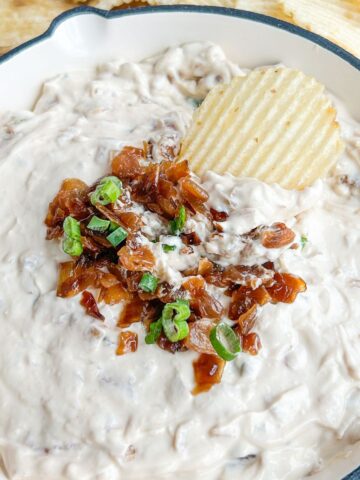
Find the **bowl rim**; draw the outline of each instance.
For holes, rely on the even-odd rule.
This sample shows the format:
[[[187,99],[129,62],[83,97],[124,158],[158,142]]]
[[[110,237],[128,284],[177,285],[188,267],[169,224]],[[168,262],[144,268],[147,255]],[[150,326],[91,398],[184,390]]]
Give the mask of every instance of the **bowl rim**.
[[[53,35],[60,24],[72,17],[87,14],[94,14],[105,19],[110,19],[136,15],[143,15],[157,13],[169,13],[176,12],[214,14],[245,19],[264,24],[287,31],[292,34],[302,37],[320,46],[333,53],[348,63],[356,69],[360,71],[360,59],[343,48],[329,40],[315,33],[308,31],[303,28],[275,18],[262,14],[238,9],[222,7],[208,6],[184,5],[137,7],[133,8],[109,11],[87,6],[81,6],[66,11],[57,16],[51,23],[47,30],[42,34],[19,45],[8,52],[0,56],[0,66],[7,62],[16,55],[32,46],[42,42]]]

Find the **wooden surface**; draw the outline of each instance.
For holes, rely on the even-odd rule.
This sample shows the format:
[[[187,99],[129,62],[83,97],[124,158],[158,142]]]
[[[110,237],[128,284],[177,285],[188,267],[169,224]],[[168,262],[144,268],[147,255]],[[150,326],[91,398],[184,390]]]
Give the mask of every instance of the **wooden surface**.
[[[0,56],[20,44],[45,32],[53,19],[61,13],[72,8],[82,5],[87,2],[71,0],[0,0]],[[122,9],[125,8],[146,6],[145,3],[136,1],[118,8]],[[90,3],[96,6],[96,1],[94,0]]]

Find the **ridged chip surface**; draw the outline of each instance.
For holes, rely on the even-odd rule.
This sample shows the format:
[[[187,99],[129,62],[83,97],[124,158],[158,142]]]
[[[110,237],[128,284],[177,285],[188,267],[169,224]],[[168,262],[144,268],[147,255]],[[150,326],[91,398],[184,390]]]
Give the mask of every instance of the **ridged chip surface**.
[[[289,21],[290,19],[285,13],[283,7],[280,2],[280,0],[235,0],[235,8],[251,11],[275,17],[284,20]]]
[[[317,33],[325,37],[360,57],[360,0],[278,0],[283,8],[284,13],[290,17],[292,22],[309,30]]]
[[[334,165],[343,149],[335,111],[330,100],[324,93],[324,86],[312,78],[299,71],[281,67],[272,67],[264,69],[258,69],[243,77],[235,77],[229,85],[219,85],[210,92],[194,115],[193,122],[183,142],[180,157],[189,160],[192,169],[200,176],[209,169],[221,174],[228,173],[238,176],[254,177],[269,183],[277,183],[286,188],[293,189],[301,189],[312,184],[317,179],[325,176]]]

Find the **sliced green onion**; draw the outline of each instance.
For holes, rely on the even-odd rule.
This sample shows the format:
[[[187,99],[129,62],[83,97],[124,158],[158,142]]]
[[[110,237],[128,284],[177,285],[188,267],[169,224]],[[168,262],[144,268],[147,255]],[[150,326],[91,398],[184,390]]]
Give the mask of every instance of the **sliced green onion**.
[[[166,304],[163,309],[162,316],[162,324],[164,332],[167,338],[172,342],[176,342],[181,340],[185,338],[189,333],[189,327],[187,321],[191,314],[189,306],[189,302],[185,300],[178,300],[175,302]]]
[[[302,249],[304,249],[307,243],[308,243],[308,239],[306,235],[302,235],[300,240]]]
[[[110,233],[114,231],[118,228],[119,228],[119,225],[112,221],[110,221],[109,231]]]
[[[108,182],[109,181],[113,182],[121,191],[122,189],[122,182],[118,177],[114,176],[106,176],[108,177],[104,177],[99,183],[101,185]]]
[[[77,220],[70,216],[67,216],[64,221],[63,224],[63,229],[66,235],[70,238],[76,240],[80,240],[81,236],[80,224]]]
[[[121,189],[121,181],[115,177],[105,177],[99,184],[91,195],[90,198],[91,203],[95,206],[97,204],[106,205],[115,202],[121,194],[122,190]]]
[[[146,335],[145,339],[145,343],[148,344],[155,344],[160,335],[162,330],[162,319],[161,317],[156,321],[151,323],[150,326],[150,330],[148,334]]]
[[[119,227],[111,233],[106,237],[113,247],[116,247],[126,239],[128,235],[128,232],[124,229],[121,227]]]
[[[164,252],[167,253],[175,250],[176,248],[176,246],[175,245],[163,244],[162,247]]]
[[[104,232],[108,229],[110,225],[110,221],[102,219],[96,216],[93,216],[87,226],[88,229],[93,230],[99,232]]]
[[[154,293],[157,287],[159,281],[156,277],[149,273],[144,273],[139,283],[139,287],[145,292],[152,293]]]
[[[216,352],[219,356],[226,361],[230,361],[236,358],[236,357],[241,351],[240,341],[238,337],[232,328],[228,325],[224,323],[220,323],[213,328],[210,333],[210,341]]]
[[[63,251],[67,254],[75,257],[81,255],[83,251],[83,247],[81,241],[76,239],[71,238],[66,236],[63,242]]]
[[[182,231],[184,228],[186,221],[186,210],[184,206],[182,205],[179,210],[179,215],[169,222],[170,230],[170,232],[174,235],[179,235]]]

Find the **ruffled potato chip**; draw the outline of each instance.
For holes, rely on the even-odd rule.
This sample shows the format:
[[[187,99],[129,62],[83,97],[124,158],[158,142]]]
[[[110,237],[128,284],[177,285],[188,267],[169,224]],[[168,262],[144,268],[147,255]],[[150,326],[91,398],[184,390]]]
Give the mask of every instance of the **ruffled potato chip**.
[[[69,0],[24,0],[20,2],[15,0],[1,0],[0,5],[0,54],[5,52],[18,44],[43,33],[48,27],[51,21],[58,15],[64,11],[74,7],[74,3]]]
[[[279,0],[284,10],[285,14],[289,16],[295,24],[321,35],[336,43],[360,58],[360,0]]]
[[[272,67],[254,70],[246,76],[234,78],[229,85],[218,85],[210,92],[194,115],[193,122],[183,142],[180,157],[189,161],[192,169],[200,175],[209,170],[222,174],[228,172],[237,176],[251,176],[270,183],[277,183],[286,188],[301,189],[311,184],[317,179],[326,175],[336,162],[343,148],[335,111],[330,100],[324,93],[324,86],[312,78],[297,70],[281,67]]]
[[[279,0],[236,0],[235,7],[239,9],[251,11],[275,17],[287,21],[291,21],[290,17],[286,15],[282,5]]]

